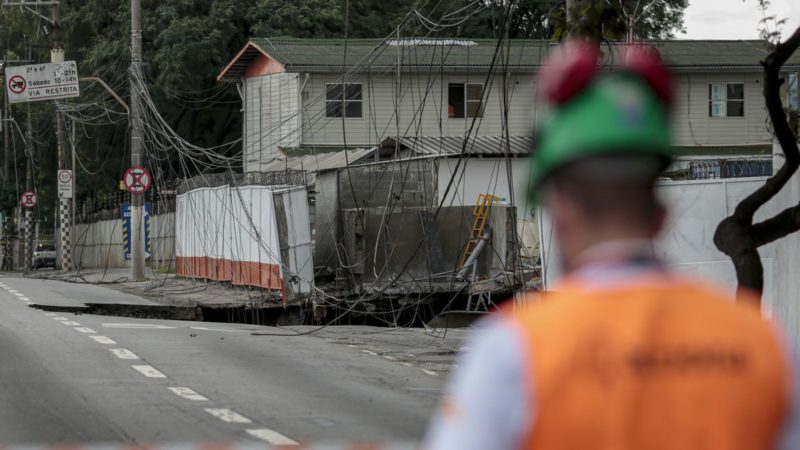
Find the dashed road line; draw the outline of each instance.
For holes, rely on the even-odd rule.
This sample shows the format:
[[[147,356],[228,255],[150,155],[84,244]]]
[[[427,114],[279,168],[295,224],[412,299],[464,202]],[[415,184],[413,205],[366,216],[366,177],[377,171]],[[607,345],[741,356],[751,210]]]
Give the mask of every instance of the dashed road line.
[[[401,362],[402,365],[408,367],[413,367],[413,364],[406,362]]]
[[[379,355],[375,352],[368,350],[362,350],[362,352],[373,356],[377,356]]]
[[[71,321],[62,321],[61,323],[68,326],[80,326],[81,324],[77,322]]]
[[[134,329],[175,329],[176,327],[164,325],[150,324],[121,323],[103,323],[100,325],[104,328]]]
[[[65,321],[70,320],[65,317],[61,316],[54,316],[53,319],[59,321]]]
[[[18,292],[17,291],[14,295],[18,297],[24,297],[25,295],[25,294]]]
[[[114,355],[120,359],[132,360],[136,360],[140,358],[134,353],[129,350],[125,349],[110,349],[110,350]]]
[[[434,376],[438,376],[438,374],[437,372],[426,369],[422,369],[423,372],[429,375]]]
[[[204,408],[206,412],[221,420],[225,422],[232,423],[251,423],[253,422],[249,419],[236,412],[226,408]]]
[[[97,342],[101,344],[111,345],[115,345],[117,343],[116,342],[109,338],[105,336],[97,335],[90,335],[89,337]]]
[[[96,331],[90,328],[86,327],[76,327],[75,330],[81,332],[81,333],[92,334],[96,334]]]
[[[202,395],[187,387],[169,387],[168,389],[175,394],[183,398],[194,401],[208,401],[208,398]]]
[[[44,315],[50,317],[54,317],[58,314],[51,312],[43,312]]]
[[[28,302],[26,301],[30,301],[31,300],[27,297],[20,297],[20,300]]]
[[[259,439],[263,440],[272,445],[300,445],[299,443],[286,436],[279,433],[273,430],[265,428],[260,429],[251,429],[245,430],[248,434]]]
[[[153,367],[149,365],[134,365],[131,367],[147,377],[152,378],[168,378],[164,374]]]
[[[392,356],[388,355],[383,355],[384,359],[391,361],[395,361],[397,359]]]

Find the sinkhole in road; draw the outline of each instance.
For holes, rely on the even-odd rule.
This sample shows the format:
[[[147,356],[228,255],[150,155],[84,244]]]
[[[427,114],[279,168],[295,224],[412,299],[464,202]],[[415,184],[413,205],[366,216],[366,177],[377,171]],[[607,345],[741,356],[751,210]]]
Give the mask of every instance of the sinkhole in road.
[[[458,328],[471,325],[482,313],[446,298],[436,299],[432,297],[423,303],[416,299],[396,298],[338,304],[318,305],[267,306],[256,304],[192,305],[188,306],[102,303],[86,303],[81,306],[68,306],[37,304],[31,306],[40,310],[62,313],[85,314],[144,319],[195,321],[273,326],[308,325],[359,325],[397,327],[451,327]]]
[[[258,325],[298,325],[303,324],[303,314],[297,311],[298,308],[272,308],[254,307],[250,305],[232,306],[187,306],[87,303],[82,306],[66,306],[37,304],[32,307],[46,311],[62,313],[85,314],[144,319],[198,321],[224,323],[238,323]]]

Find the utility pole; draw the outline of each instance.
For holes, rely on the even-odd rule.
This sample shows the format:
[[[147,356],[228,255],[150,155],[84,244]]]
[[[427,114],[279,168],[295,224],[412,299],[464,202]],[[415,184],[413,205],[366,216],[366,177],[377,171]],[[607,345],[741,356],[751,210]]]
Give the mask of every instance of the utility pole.
[[[142,52],[141,5],[141,0],[131,0],[131,64],[129,72],[130,101],[131,145],[131,166],[143,166],[143,158],[142,128],[139,95],[137,88],[136,76],[141,72]],[[144,271],[145,265],[144,218],[144,198],[143,193],[131,193],[131,205],[130,209],[131,219],[131,275],[132,281],[145,281]]]
[[[61,265],[62,271],[67,271],[71,270],[71,245],[70,238],[71,232],[70,209],[70,202],[68,198],[59,196],[59,210],[61,257]],[[65,149],[65,128],[63,112],[56,106],[57,159],[58,165],[58,171],[67,169]],[[52,32],[53,38],[53,47],[51,51],[51,63],[64,63],[64,50],[60,41],[59,4],[53,5],[53,28]]]
[[[9,125],[6,120],[9,118],[9,104],[5,87],[3,90],[3,106],[1,114],[3,125],[3,158],[3,177],[5,185],[10,185],[9,179],[10,171],[10,157],[11,151],[10,146]],[[6,82],[5,74],[7,62],[4,57],[3,62],[3,79],[4,81],[3,86],[5,86]]]
[[[33,156],[32,120],[29,105],[27,105],[27,124],[25,148],[26,158],[26,192],[30,192],[34,191],[33,182],[33,164],[32,160]],[[23,247],[24,251],[24,270],[27,274],[32,268],[32,256],[33,250],[32,241],[33,213],[32,208],[25,208],[25,216],[24,243]]]
[[[571,16],[574,9],[576,5],[576,0],[566,0],[566,13],[565,17],[566,23],[568,27],[572,23]]]

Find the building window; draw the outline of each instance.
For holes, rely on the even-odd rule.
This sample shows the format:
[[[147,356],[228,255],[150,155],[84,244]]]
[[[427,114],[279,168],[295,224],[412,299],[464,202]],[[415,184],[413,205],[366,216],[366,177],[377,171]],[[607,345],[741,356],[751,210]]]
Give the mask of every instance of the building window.
[[[483,94],[483,84],[475,83],[452,83],[448,85],[448,118],[469,118],[482,117],[483,111],[481,102]]]
[[[362,94],[362,83],[326,83],[326,117],[362,118],[363,99]]]
[[[726,84],[709,84],[709,117],[744,117],[744,83],[728,83]]]
[[[791,111],[800,111],[800,78],[796,72],[789,74],[788,93],[788,98],[787,105]]]

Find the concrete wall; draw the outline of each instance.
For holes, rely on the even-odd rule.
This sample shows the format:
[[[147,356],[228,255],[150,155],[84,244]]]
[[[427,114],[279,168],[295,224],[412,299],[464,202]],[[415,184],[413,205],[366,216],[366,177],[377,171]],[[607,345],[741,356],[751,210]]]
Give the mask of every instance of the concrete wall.
[[[373,208],[388,209],[392,211],[409,207],[418,207],[433,208],[438,205],[437,186],[438,177],[435,159],[425,159],[358,166],[321,173],[316,179],[315,194],[315,240],[314,261],[318,268],[318,273],[332,275],[334,269],[340,265],[339,260],[343,255],[337,253],[336,247],[342,238],[340,211],[346,209]]]
[[[417,207],[406,207],[386,213],[380,208],[343,211],[343,253],[351,263],[349,273],[367,288],[379,288],[391,282],[396,282],[396,292],[414,293],[454,289],[452,276],[456,273],[472,228],[472,207],[443,207],[440,211]],[[493,231],[490,243],[479,256],[477,274],[480,279],[492,278],[515,270],[515,258],[511,243],[513,239],[511,235],[514,213],[513,209],[506,206],[498,206],[492,209],[487,224]]]
[[[93,269],[129,267],[129,262],[124,259],[123,248],[122,219],[115,219],[77,225],[72,229],[73,243],[73,264],[76,269]],[[151,216],[151,257],[147,260],[147,264],[155,269],[171,270],[175,268],[175,217],[174,212]],[[56,248],[60,253],[60,245]]]
[[[536,258],[539,252],[539,243],[538,226],[535,209],[529,206],[531,200],[529,196],[531,175],[529,158],[511,158],[510,163],[510,180],[508,166],[509,162],[504,158],[474,158],[464,159],[459,166],[457,158],[438,159],[438,188],[440,199],[444,196],[444,206],[474,206],[480,194],[491,194],[506,199],[500,204],[513,204],[517,206],[517,231],[524,256]],[[453,182],[451,188],[445,197],[445,191],[452,178]]]

